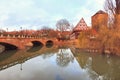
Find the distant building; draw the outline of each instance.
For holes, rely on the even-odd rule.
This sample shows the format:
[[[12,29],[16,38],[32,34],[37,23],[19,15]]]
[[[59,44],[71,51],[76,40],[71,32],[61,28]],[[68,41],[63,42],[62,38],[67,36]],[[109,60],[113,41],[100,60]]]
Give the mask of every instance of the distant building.
[[[108,14],[101,10],[100,10],[95,14],[93,15],[91,19],[92,21],[92,28],[96,30],[98,32],[100,27],[104,25],[105,26],[107,27],[108,21]]]
[[[80,32],[88,30],[89,28],[83,18],[82,18],[75,27],[74,29],[73,27],[73,30],[70,36],[71,39],[78,39],[78,37],[80,33]]]

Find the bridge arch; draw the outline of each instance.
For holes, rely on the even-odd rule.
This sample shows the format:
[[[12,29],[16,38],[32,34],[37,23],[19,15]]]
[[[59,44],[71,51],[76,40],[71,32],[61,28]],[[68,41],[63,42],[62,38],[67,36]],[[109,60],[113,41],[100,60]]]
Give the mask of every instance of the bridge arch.
[[[33,47],[42,46],[43,46],[43,43],[39,41],[32,41]]]
[[[46,43],[46,47],[48,47],[49,48],[53,46],[54,42],[51,40],[47,40]]]
[[[35,52],[39,50],[43,47],[43,43],[39,41],[34,40],[36,41],[31,41],[32,45],[33,44],[31,48],[26,51],[28,52]]]
[[[15,50],[19,48],[15,45],[8,43],[4,42],[0,42],[0,45],[3,45],[5,48],[5,50]]]

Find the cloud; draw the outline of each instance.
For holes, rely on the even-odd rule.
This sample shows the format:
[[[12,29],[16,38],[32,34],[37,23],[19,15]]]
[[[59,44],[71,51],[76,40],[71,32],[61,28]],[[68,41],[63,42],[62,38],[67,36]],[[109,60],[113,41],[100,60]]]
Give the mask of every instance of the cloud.
[[[1,0],[0,5],[0,24],[1,28],[9,28],[9,30],[19,29],[20,25],[21,26],[24,28],[34,29],[38,29],[42,26],[44,25],[51,26],[49,27],[55,28],[56,21],[62,18],[64,18],[68,20],[72,24],[76,25],[79,20],[83,17],[86,21],[89,26],[91,22],[91,16],[95,13],[100,9],[102,9],[103,3],[104,5],[104,0],[81,0],[83,1],[79,0],[57,0],[59,1],[53,0]],[[95,3],[94,5],[92,4]]]
[[[106,0],[99,0],[101,1],[95,0],[88,0],[90,1],[86,1],[86,4],[85,2],[84,6],[79,7],[76,11],[76,12],[75,16],[73,20],[74,20],[73,23],[75,26],[79,21],[82,17],[83,17],[86,22],[88,26],[91,26],[91,16],[95,14],[97,11],[102,10],[103,10],[104,1]],[[96,4],[93,4],[94,3]]]

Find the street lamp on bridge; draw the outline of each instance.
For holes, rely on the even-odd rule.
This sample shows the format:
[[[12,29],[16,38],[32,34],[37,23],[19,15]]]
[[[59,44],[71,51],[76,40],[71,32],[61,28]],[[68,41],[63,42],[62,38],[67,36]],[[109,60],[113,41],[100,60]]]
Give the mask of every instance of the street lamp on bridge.
[[[8,28],[6,28],[6,29],[8,33]]]

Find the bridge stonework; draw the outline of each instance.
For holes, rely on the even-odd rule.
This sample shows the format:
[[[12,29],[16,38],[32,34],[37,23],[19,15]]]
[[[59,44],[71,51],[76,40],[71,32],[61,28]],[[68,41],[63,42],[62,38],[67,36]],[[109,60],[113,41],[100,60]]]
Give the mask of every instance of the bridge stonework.
[[[36,41],[42,43],[44,45],[46,45],[47,40],[48,41],[52,41],[54,44],[57,43],[57,39],[53,38],[53,39],[39,38],[38,39],[36,38],[16,38],[4,37],[6,38],[0,37],[0,44],[3,43],[9,44],[15,46],[19,49],[24,49],[28,46],[33,46],[33,43],[31,42]]]

